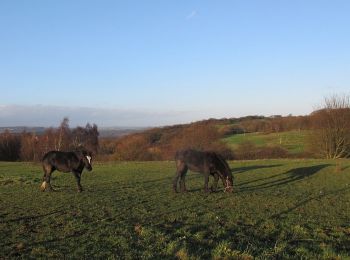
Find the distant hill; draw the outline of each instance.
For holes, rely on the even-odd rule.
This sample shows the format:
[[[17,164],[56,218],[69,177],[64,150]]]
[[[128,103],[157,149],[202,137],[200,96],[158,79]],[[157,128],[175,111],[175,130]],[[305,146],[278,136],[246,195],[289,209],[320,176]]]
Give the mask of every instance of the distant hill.
[[[16,134],[24,132],[24,131],[32,133],[40,134],[44,133],[44,132],[46,128],[44,127],[36,127],[18,126],[15,126],[11,127],[0,127],[0,133],[2,133],[6,131],[9,131],[11,133]]]
[[[130,134],[142,132],[150,128],[140,127],[101,127],[103,128],[99,128],[99,137],[106,138],[118,137],[123,136]]]
[[[141,132],[146,130],[149,128],[143,127],[101,127],[103,128],[99,128],[100,137],[106,138],[113,137],[118,137],[123,136],[129,134]],[[34,133],[38,135],[40,135],[44,133],[47,128],[45,127],[37,127],[17,126],[14,126],[10,127],[0,127],[0,133],[2,133],[6,131],[8,131],[13,134],[19,134],[25,131],[25,132]]]

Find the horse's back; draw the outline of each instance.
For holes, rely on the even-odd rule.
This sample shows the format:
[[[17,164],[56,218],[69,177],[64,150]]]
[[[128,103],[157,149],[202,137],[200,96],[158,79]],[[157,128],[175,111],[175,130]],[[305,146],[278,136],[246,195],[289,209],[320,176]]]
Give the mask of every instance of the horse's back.
[[[175,158],[176,163],[177,167],[184,167],[181,165],[186,165],[189,169],[193,171],[200,172],[207,171],[210,167],[210,157],[208,153],[209,152],[204,152],[191,149],[186,149],[188,150],[181,150],[176,153]]]
[[[71,158],[75,158],[77,157],[75,153],[73,152],[54,151],[49,151],[44,155],[42,161],[46,160],[56,158],[54,159]]]
[[[50,165],[51,166],[60,171],[65,172],[70,172],[72,169],[73,165],[75,166],[79,161],[75,153],[73,152],[72,152],[51,151],[44,155],[42,162],[44,166]]]

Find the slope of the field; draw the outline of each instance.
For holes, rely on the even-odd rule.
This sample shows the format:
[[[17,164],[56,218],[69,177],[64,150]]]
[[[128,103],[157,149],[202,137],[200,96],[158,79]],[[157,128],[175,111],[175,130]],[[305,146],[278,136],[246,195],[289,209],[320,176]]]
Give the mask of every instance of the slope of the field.
[[[287,150],[291,154],[296,154],[301,153],[305,151],[305,145],[306,137],[308,133],[307,131],[286,131],[288,132],[272,133],[258,133],[236,134],[223,139],[225,143],[227,143],[231,148],[236,149],[239,144],[246,142],[250,142],[254,144],[259,147],[264,146],[272,146],[277,145],[281,146]]]
[[[93,172],[84,172],[81,183],[86,190],[82,193],[77,193],[73,176],[69,174],[56,173],[52,182],[56,192],[44,193],[39,191],[42,174],[40,165],[21,163],[0,163],[0,258],[22,257],[27,258],[137,258],[197,259],[218,258],[250,259],[254,257],[267,259],[276,258],[345,258],[350,256],[350,162],[346,160],[340,161],[305,160],[260,160],[245,162],[230,162],[235,177],[234,194],[228,194],[221,191],[209,194],[203,194],[203,176],[190,172],[187,177],[188,194],[174,194],[170,188],[175,169],[173,162],[117,163],[95,164]]]

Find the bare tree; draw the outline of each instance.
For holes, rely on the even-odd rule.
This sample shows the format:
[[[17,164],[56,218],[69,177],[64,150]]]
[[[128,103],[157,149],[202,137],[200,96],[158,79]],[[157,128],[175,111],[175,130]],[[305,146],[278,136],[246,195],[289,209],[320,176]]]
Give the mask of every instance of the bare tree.
[[[71,131],[69,127],[69,120],[66,116],[61,123],[59,128],[58,129],[58,138],[55,149],[56,150],[60,151],[61,150],[66,150],[69,148],[71,136]]]
[[[0,134],[0,160],[3,161],[15,161],[19,159],[19,157],[21,146],[20,137],[11,133],[7,130],[5,132]]]
[[[311,117],[313,125],[313,130],[310,138],[312,150],[322,157],[330,159],[343,158],[350,157],[350,95],[334,95],[324,99],[324,103],[322,108],[312,113]]]

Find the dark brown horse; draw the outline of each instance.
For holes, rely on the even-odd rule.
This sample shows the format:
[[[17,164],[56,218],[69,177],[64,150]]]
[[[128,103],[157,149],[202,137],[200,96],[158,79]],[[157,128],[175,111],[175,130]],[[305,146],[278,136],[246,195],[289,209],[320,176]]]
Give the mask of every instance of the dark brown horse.
[[[51,175],[53,171],[57,170],[63,172],[71,172],[74,174],[77,184],[79,193],[83,190],[81,184],[80,185],[81,175],[84,168],[91,172],[92,168],[91,163],[92,157],[91,153],[84,150],[81,151],[71,152],[51,151],[45,154],[42,161],[43,169],[44,171],[43,182],[41,186],[41,190],[44,191],[47,189],[50,191],[53,190],[50,184]]]
[[[208,184],[209,180],[209,175],[212,175],[214,178],[214,182],[212,187],[212,191],[216,191],[219,178],[221,178],[224,187],[224,191],[233,192],[233,178],[231,170],[229,166],[223,157],[219,154],[215,152],[203,152],[195,150],[189,149],[187,150],[178,151],[175,156],[176,167],[177,169],[175,177],[173,181],[173,190],[177,193],[177,186],[180,181],[180,189],[182,192],[186,192],[185,177],[188,170],[203,173],[205,178],[204,187],[204,192],[209,192]]]

